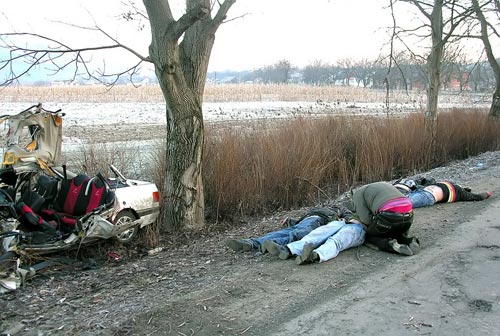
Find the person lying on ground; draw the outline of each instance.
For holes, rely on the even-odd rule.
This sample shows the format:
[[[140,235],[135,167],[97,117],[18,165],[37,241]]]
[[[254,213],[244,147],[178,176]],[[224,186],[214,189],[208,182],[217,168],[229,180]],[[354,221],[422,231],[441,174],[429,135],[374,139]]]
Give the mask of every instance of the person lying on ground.
[[[365,228],[357,219],[348,218],[346,223],[346,219],[331,221],[325,225],[318,227],[302,238],[284,245],[279,244],[271,240],[264,241],[262,246],[272,255],[278,256],[280,259],[285,260],[296,256],[295,263],[299,265],[324,262],[335,258],[340,252],[349,248],[362,245],[365,238]]]
[[[394,186],[410,199],[410,200],[414,209],[415,208],[431,206],[437,203],[447,203],[463,201],[480,201],[491,197],[492,193],[490,192],[483,192],[478,194],[472,193],[470,188],[465,188],[457,184],[450,181],[442,181],[436,182],[436,180],[432,178],[421,178],[419,179],[402,179],[395,182]]]
[[[336,205],[322,208],[315,208],[309,211],[303,216],[296,220],[287,217],[282,223],[288,227],[275,231],[271,232],[259,237],[243,239],[230,239],[225,241],[225,245],[234,251],[244,251],[242,252],[259,251],[266,254],[267,250],[263,246],[263,241],[272,241],[280,245],[285,245],[294,241],[299,240],[315,229],[331,221],[343,216],[345,211],[349,211],[344,207]]]
[[[352,194],[351,209],[359,221],[366,226],[366,232],[365,243],[368,247],[384,251],[410,256],[418,253],[420,249],[420,243],[417,237],[408,237],[409,230],[413,222],[414,217],[412,204],[409,199],[405,196],[394,186],[387,182],[375,182],[363,186],[355,190]]]

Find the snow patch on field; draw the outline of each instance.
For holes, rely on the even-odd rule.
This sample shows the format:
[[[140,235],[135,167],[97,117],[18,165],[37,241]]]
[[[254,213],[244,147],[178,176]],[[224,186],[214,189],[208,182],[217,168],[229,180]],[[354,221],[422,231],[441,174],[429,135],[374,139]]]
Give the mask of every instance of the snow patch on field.
[[[329,114],[360,115],[386,114],[387,110],[384,103],[365,103],[340,101],[330,102],[319,101],[315,102],[286,102],[261,101],[253,102],[203,103],[204,120],[209,121],[218,121],[287,118],[294,116],[307,115],[322,115]],[[42,105],[48,110],[56,110],[61,109],[65,114],[65,126],[76,126],[122,124],[166,124],[165,103],[124,102],[102,103],[66,103],[46,102]],[[444,108],[463,107],[489,108],[490,101],[465,101],[457,96],[441,100],[440,107]],[[423,110],[425,106],[423,102],[411,101],[406,103],[390,104],[389,109],[391,114],[413,112]],[[0,114],[15,114],[30,107],[29,104],[18,102],[2,102]]]

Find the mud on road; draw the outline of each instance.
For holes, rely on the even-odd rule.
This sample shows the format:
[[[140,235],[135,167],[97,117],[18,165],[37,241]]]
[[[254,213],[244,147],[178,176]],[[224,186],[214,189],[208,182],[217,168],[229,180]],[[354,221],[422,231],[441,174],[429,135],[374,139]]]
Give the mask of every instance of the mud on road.
[[[163,251],[150,256],[139,247],[123,250],[114,245],[96,246],[93,254],[82,252],[78,261],[68,266],[55,267],[32,278],[22,290],[0,296],[0,331],[17,335],[353,335],[363,334],[368,335],[500,335],[500,287],[496,285],[500,276],[500,153],[495,151],[425,173],[439,179],[450,179],[472,187],[476,191],[491,190],[494,196],[482,202],[442,204],[417,210],[412,232],[420,238],[422,249],[418,255],[405,257],[372,250],[364,246],[343,252],[336,258],[325,263],[297,266],[293,260],[282,261],[268,255],[232,252],[223,245],[224,239],[259,235],[278,228],[280,219],[287,215],[298,216],[304,209],[280,213],[268,218],[247,218],[230,229],[164,238]],[[106,258],[111,250],[124,257],[119,261]]]

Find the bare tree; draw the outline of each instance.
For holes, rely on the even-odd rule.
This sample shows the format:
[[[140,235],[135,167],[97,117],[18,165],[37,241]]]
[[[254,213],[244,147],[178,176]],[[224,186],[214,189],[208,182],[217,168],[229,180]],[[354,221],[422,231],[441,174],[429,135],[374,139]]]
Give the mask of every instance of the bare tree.
[[[352,59],[348,58],[342,58],[337,61],[337,67],[341,69],[342,69],[343,73],[341,76],[343,80],[343,84],[347,86],[351,85],[350,84],[350,80],[354,78],[354,74],[353,65],[354,61]]]
[[[83,51],[121,48],[135,55],[140,61],[123,72],[113,74],[116,78],[133,73],[142,62],[149,62],[153,64],[166,104],[166,170],[162,188],[163,213],[162,224],[166,229],[175,230],[184,227],[200,227],[204,225],[204,200],[202,174],[202,162],[204,139],[204,128],[202,110],[202,100],[209,61],[217,30],[226,18],[227,13],[236,0],[215,1],[211,0],[185,0],[186,9],[184,14],[175,20],[168,0],[143,0],[145,12],[136,7],[124,16],[129,19],[139,15],[148,20],[151,30],[151,42],[149,48],[149,55],[143,56],[119,42],[98,27],[92,28],[103,33],[113,42],[109,45],[90,48],[76,49],[47,37],[34,34],[24,34],[52,44],[46,49],[29,48],[11,43],[10,39],[15,35],[19,37],[21,33],[1,33],[0,40],[12,50],[10,59],[1,60],[0,68],[11,68],[10,75],[5,84],[15,81],[30,71],[38,64],[52,65],[57,72],[72,63],[86,69],[89,76],[93,76],[82,55]],[[18,71],[15,62],[24,62],[29,65]],[[71,59],[60,62],[63,55],[72,55]]]
[[[426,128],[430,133],[431,138],[434,138],[436,126],[438,99],[440,90],[441,78],[441,67],[446,45],[461,36],[456,33],[459,28],[471,14],[472,10],[465,1],[453,0],[399,0],[402,2],[408,3],[414,6],[423,18],[422,23],[418,26],[407,28],[399,28],[396,35],[407,47],[412,53],[417,54],[405,41],[404,34],[409,34],[415,39],[430,39],[430,47],[426,56],[427,72],[427,82],[426,88],[427,100],[425,114],[426,124]]]
[[[358,86],[362,85],[363,87],[367,87],[372,85],[373,81],[374,63],[365,58],[360,60],[354,61],[353,72],[358,84]]]
[[[490,42],[490,31],[499,38],[500,35],[496,27],[488,22],[484,14],[485,6],[489,5],[493,5],[493,11],[496,11],[497,16],[500,12],[500,4],[499,0],[487,1],[481,5],[478,0],[473,0],[473,7],[480,24],[481,32],[480,37],[483,42],[486,55],[495,77],[495,89],[493,94],[492,103],[490,108],[489,115],[496,118],[500,118],[500,66],[494,55],[492,46]]]
[[[306,66],[303,70],[303,81],[308,84],[319,85],[324,85],[331,84],[334,80],[334,75],[331,64],[326,63],[320,60],[315,60],[314,62]]]
[[[289,60],[283,59],[272,65],[267,66],[257,70],[256,73],[257,77],[259,77],[262,82],[267,83],[288,83],[291,78],[292,66]]]

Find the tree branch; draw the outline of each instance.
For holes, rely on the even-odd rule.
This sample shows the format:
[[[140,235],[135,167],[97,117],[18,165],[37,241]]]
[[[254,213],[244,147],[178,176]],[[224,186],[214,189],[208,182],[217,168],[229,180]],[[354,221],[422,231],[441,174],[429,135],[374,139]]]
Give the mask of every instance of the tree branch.
[[[185,14],[178,19],[173,26],[172,33],[172,37],[176,42],[180,38],[185,31],[195,23],[210,13],[210,8],[202,5],[193,8]]]
[[[115,43],[115,47],[122,48],[126,50],[138,58],[143,61],[151,62],[149,58],[142,55],[138,52],[131,48],[125,45],[120,42],[115,38],[114,38],[100,27],[96,25],[92,27],[81,26],[73,24],[62,22],[56,21],[54,22],[83,30],[85,30],[96,31],[101,33]],[[75,50],[77,49],[72,49]]]
[[[226,19],[227,15],[227,13],[230,8],[235,2],[237,0],[225,0],[220,6],[215,16],[212,21],[213,23],[212,29],[217,29],[220,25]]]
[[[9,85],[18,82],[20,78],[26,75],[37,65],[50,64],[49,70],[52,74],[56,74],[73,65],[75,66],[73,73],[73,80],[79,75],[79,71],[82,66],[89,79],[91,78],[101,82],[103,80],[95,76],[86,64],[89,62],[83,59],[83,53],[87,52],[118,49],[126,49],[140,59],[139,63],[123,71],[107,74],[99,73],[104,77],[116,77],[113,82],[115,83],[122,76],[134,70],[131,75],[137,74],[136,70],[141,63],[150,60],[140,55],[129,48],[119,43],[114,39],[98,28],[91,29],[99,31],[115,42],[114,44],[92,47],[73,48],[66,44],[49,37],[39,34],[22,32],[14,33],[0,33],[0,46],[10,50],[10,57],[7,59],[0,60],[0,70],[9,67],[9,73],[7,77],[0,85]],[[50,45],[44,48],[33,48],[21,46],[8,42],[11,37],[24,37],[33,38],[45,43]],[[74,55],[69,60],[62,57],[67,55]]]

